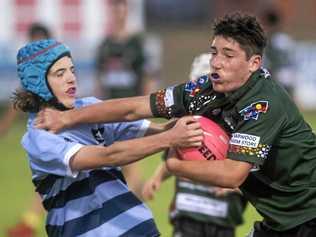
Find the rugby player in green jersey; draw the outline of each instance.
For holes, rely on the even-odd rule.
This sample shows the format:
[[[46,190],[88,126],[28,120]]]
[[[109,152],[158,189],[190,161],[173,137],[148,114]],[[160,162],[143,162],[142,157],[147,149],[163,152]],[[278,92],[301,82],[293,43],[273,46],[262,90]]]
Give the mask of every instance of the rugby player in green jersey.
[[[174,185],[174,194],[169,207],[169,221],[173,228],[172,237],[190,237],[194,236],[203,237],[235,237],[235,228],[243,223],[243,213],[246,207],[247,202],[239,190],[222,188],[197,182],[181,177],[176,177]],[[153,200],[156,192],[160,189],[160,187],[166,180],[172,176],[167,169],[165,159],[167,156],[167,151],[162,154],[163,161],[155,170],[152,175],[145,183],[142,192],[142,198],[146,201]],[[194,58],[191,68],[190,76],[190,80],[194,82],[202,76],[210,73],[209,61],[212,55],[204,53]]]
[[[261,68],[263,52],[266,44],[266,38],[261,26],[254,17],[237,13],[234,13],[216,21],[213,27],[214,33],[211,45],[212,58],[210,61],[211,73],[199,79],[194,83],[190,82],[161,90],[148,96],[108,101],[82,109],[56,113],[50,110],[43,111],[38,119],[38,126],[54,131],[61,128],[84,122],[95,122],[131,120],[152,116],[169,118],[182,116],[186,114],[197,114],[207,116],[220,124],[231,134],[230,147],[226,160],[200,161],[184,161],[171,156],[167,161],[167,165],[170,172],[176,175],[212,185],[229,188],[239,187],[245,196],[263,217],[263,221],[255,223],[254,228],[248,236],[263,237],[316,237],[316,139],[310,127],[304,120],[297,107],[285,90],[274,81],[266,70]]]

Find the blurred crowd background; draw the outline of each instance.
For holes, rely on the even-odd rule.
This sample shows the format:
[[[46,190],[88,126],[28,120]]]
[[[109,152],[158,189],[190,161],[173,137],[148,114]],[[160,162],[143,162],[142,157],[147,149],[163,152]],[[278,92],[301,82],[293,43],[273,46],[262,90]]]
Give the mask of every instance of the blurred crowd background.
[[[227,12],[238,10],[252,13],[260,18],[265,10],[269,8],[276,8],[282,19],[282,30],[291,36],[293,42],[291,56],[294,62],[296,75],[294,81],[295,86],[294,94],[302,108],[313,109],[316,105],[316,99],[313,95],[316,88],[316,56],[315,33],[316,15],[316,2],[312,0],[237,0],[148,0],[129,0],[128,31],[139,31],[146,32],[146,47],[151,66],[160,71],[160,87],[162,87],[186,80],[194,56],[208,50],[211,33],[210,25],[213,19]],[[6,102],[18,84],[15,71],[15,55],[18,47],[27,41],[27,30],[32,23],[38,22],[46,26],[56,38],[66,43],[73,51],[80,82],[80,95],[90,95],[94,93],[93,84],[95,77],[95,57],[97,49],[105,35],[111,31],[112,23],[109,18],[110,14],[108,4],[109,0],[0,0],[1,13],[0,20],[0,103]]]
[[[202,53],[208,53],[211,37],[211,23],[215,18],[236,10],[250,13],[258,17],[269,33],[270,45],[274,47],[271,52],[281,52],[271,56],[267,50],[265,65],[272,70],[274,76],[288,89],[302,110],[315,110],[316,102],[316,44],[316,1],[312,0],[128,0],[128,15],[127,28],[130,33],[142,32],[144,37],[144,47],[146,58],[146,65],[157,83],[146,92],[189,80],[189,75],[193,58]],[[72,51],[79,83],[79,96],[89,96],[93,95],[101,97],[96,89],[98,84],[98,55],[104,38],[113,32],[115,25],[113,21],[110,3],[116,0],[0,0],[0,115],[5,114],[12,94],[19,85],[16,73],[16,53],[18,48],[30,40],[28,33],[31,26],[35,23],[46,27],[54,38],[66,43]],[[0,217],[0,236],[4,227],[15,223],[17,219],[29,200],[32,190],[30,177],[24,178],[28,174],[26,161],[21,162],[25,156],[19,144],[19,140],[22,135],[25,121],[23,117],[13,129],[8,138],[0,138],[0,150],[3,161],[0,172],[0,182],[2,189],[7,191],[0,199],[0,212],[5,214]],[[151,206],[156,216],[159,215],[167,223],[167,211],[172,193],[168,191],[156,198],[162,201],[155,206]],[[149,170],[154,170],[159,158],[156,163],[146,164],[147,168],[151,166],[144,175],[150,176]],[[307,118],[316,122],[316,118],[306,113]],[[280,70],[273,70],[275,65],[279,65]],[[20,181],[19,189],[14,187]],[[271,28],[276,22],[278,27]],[[23,205],[23,198],[28,199]],[[173,189],[170,183],[168,190]],[[160,228],[162,222],[158,221]]]

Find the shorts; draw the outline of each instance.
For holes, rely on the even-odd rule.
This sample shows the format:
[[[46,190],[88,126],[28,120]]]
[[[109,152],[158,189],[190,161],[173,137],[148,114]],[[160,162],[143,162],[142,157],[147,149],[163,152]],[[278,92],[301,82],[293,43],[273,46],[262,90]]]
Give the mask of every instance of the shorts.
[[[273,230],[268,227],[262,222],[255,222],[253,230],[246,236],[249,237],[316,237],[316,219],[312,219],[314,220],[309,221],[298,226],[294,228],[284,231],[280,232]]]
[[[190,218],[186,217],[182,217],[180,218],[176,218],[173,222],[173,237],[234,237],[235,235],[235,229],[230,227],[225,227],[217,225],[210,223],[206,223],[194,220]]]

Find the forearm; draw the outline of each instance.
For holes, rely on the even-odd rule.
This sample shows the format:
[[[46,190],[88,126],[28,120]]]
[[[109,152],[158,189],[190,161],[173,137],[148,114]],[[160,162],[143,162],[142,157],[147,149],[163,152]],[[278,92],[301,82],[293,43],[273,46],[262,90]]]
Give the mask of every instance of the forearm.
[[[163,132],[167,130],[164,125],[164,124],[157,123],[151,122],[147,130],[146,131],[145,136],[148,136],[157,134]]]
[[[71,168],[74,170],[81,170],[97,168],[105,166],[120,166],[128,164],[139,160],[145,157],[168,148],[172,143],[168,132],[163,132],[163,133],[152,136],[125,141],[115,143],[110,146],[106,147],[96,146],[86,146],[82,148],[76,153],[72,159],[71,164]]]
[[[226,188],[237,188],[243,183],[247,176],[252,166],[251,164],[245,162],[241,162],[228,159],[219,161],[183,161],[175,159],[167,159],[167,166],[170,172],[177,176],[184,177],[192,180],[210,185]]]
[[[175,124],[177,120],[178,119],[171,119],[166,122],[160,123],[155,122],[151,122],[149,127],[145,134],[146,136],[155,134],[160,133],[167,130],[172,128]]]
[[[71,110],[65,112],[66,117],[66,121],[67,127],[70,126],[81,123],[101,123],[110,122],[131,121],[140,119],[145,118],[152,117],[150,106],[149,96],[139,96],[141,97],[136,97],[117,99],[109,100],[89,106],[83,108]]]

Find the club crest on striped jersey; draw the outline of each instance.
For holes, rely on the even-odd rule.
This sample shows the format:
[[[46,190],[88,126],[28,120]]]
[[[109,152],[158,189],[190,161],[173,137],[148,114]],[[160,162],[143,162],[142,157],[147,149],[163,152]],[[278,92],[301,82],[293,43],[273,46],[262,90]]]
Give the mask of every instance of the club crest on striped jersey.
[[[91,132],[93,136],[98,143],[99,144],[104,143],[104,141],[105,141],[103,136],[104,132],[104,127],[99,127],[94,129],[93,127],[91,130]]]

